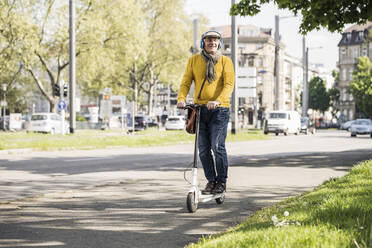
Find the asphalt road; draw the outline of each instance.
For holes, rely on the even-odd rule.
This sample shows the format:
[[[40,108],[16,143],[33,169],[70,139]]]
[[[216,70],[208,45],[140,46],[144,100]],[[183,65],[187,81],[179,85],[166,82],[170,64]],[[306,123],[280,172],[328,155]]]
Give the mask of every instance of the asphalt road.
[[[134,148],[86,151],[46,152],[0,152],[0,247],[66,247],[70,248],[163,247],[183,247],[191,242],[196,242],[201,236],[220,232],[239,223],[262,207],[270,205],[287,197],[309,191],[327,179],[344,175],[355,162],[372,158],[372,138],[366,137],[350,138],[349,133],[338,131],[323,131],[314,135],[286,136],[273,137],[273,140],[229,143],[227,147],[230,161],[228,188],[225,203],[219,206],[213,201],[201,204],[197,212],[193,214],[187,213],[185,201],[189,185],[183,179],[185,168],[192,162],[193,145],[179,145],[171,147]],[[201,168],[199,175],[202,187],[205,183]],[[191,175],[187,171],[186,178]]]

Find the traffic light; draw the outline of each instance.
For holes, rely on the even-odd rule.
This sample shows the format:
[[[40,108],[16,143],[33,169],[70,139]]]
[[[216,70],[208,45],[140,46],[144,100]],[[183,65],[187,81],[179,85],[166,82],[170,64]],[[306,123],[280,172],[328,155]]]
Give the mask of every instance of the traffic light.
[[[63,87],[63,96],[66,97],[67,97],[68,93],[68,89],[67,84],[64,84]]]
[[[60,88],[59,84],[55,83],[53,88],[54,96],[60,96]]]

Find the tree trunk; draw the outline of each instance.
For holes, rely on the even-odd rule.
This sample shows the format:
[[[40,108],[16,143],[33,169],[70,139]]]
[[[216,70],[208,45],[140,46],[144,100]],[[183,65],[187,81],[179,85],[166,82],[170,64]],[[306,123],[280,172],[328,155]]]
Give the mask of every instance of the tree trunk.
[[[154,87],[153,86],[155,85],[151,84],[149,85],[148,98],[148,110],[147,114],[150,115],[152,113],[153,105],[153,89]]]

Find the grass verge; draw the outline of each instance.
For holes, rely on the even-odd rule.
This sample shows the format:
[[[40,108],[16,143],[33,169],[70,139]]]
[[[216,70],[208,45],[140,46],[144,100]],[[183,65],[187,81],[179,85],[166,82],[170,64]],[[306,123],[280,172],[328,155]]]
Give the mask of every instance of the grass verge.
[[[240,225],[223,234],[203,238],[196,244],[190,244],[188,248],[213,248],[217,247],[230,248],[236,248],[253,247],[257,248],[300,247],[342,248],[346,247],[367,248],[372,247],[372,160],[357,164],[348,174],[341,178],[328,180],[311,192],[300,196],[289,198],[271,207],[263,209]]]
[[[77,130],[76,133],[63,136],[46,134],[21,132],[11,133],[7,132],[3,133],[0,132],[0,150],[31,148],[37,150],[53,150],[76,149],[101,149],[119,146],[131,147],[150,146],[157,146],[179,144],[190,143],[194,142],[194,135],[187,134],[185,131],[163,131],[155,129],[150,129],[148,130],[128,135],[127,133],[120,130],[108,130],[104,131],[100,130]],[[262,139],[268,139],[268,136],[264,135],[261,130],[240,131],[239,135],[234,135],[228,134],[227,142],[244,141]]]

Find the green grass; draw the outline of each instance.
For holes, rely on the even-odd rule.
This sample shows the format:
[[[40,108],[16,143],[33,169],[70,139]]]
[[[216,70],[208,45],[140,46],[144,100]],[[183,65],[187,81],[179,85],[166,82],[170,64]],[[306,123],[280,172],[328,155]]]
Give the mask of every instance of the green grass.
[[[273,206],[260,210],[253,216],[240,225],[223,234],[203,238],[198,244],[190,244],[188,248],[236,248],[253,247],[257,248],[300,247],[342,248],[350,247],[363,248],[372,247],[372,160],[357,164],[345,177],[328,180],[312,192],[299,196],[289,198]],[[275,214],[278,220],[275,227],[272,219]],[[285,211],[289,212],[289,216],[283,216]]]
[[[94,149],[107,148],[119,146],[133,147],[148,146],[157,146],[178,144],[191,143],[194,141],[194,135],[187,134],[185,131],[160,131],[156,129],[151,129],[141,132],[137,132],[134,134],[128,134],[120,130],[108,130],[104,131],[100,130],[78,130],[73,135],[69,134],[64,136],[60,135],[55,135],[35,133],[18,132],[14,133],[6,132],[0,132],[0,150],[31,148],[37,150],[52,150],[75,149]],[[262,134],[261,130],[240,131],[237,135],[228,134],[227,142],[243,141],[261,139],[268,139],[268,137]]]

